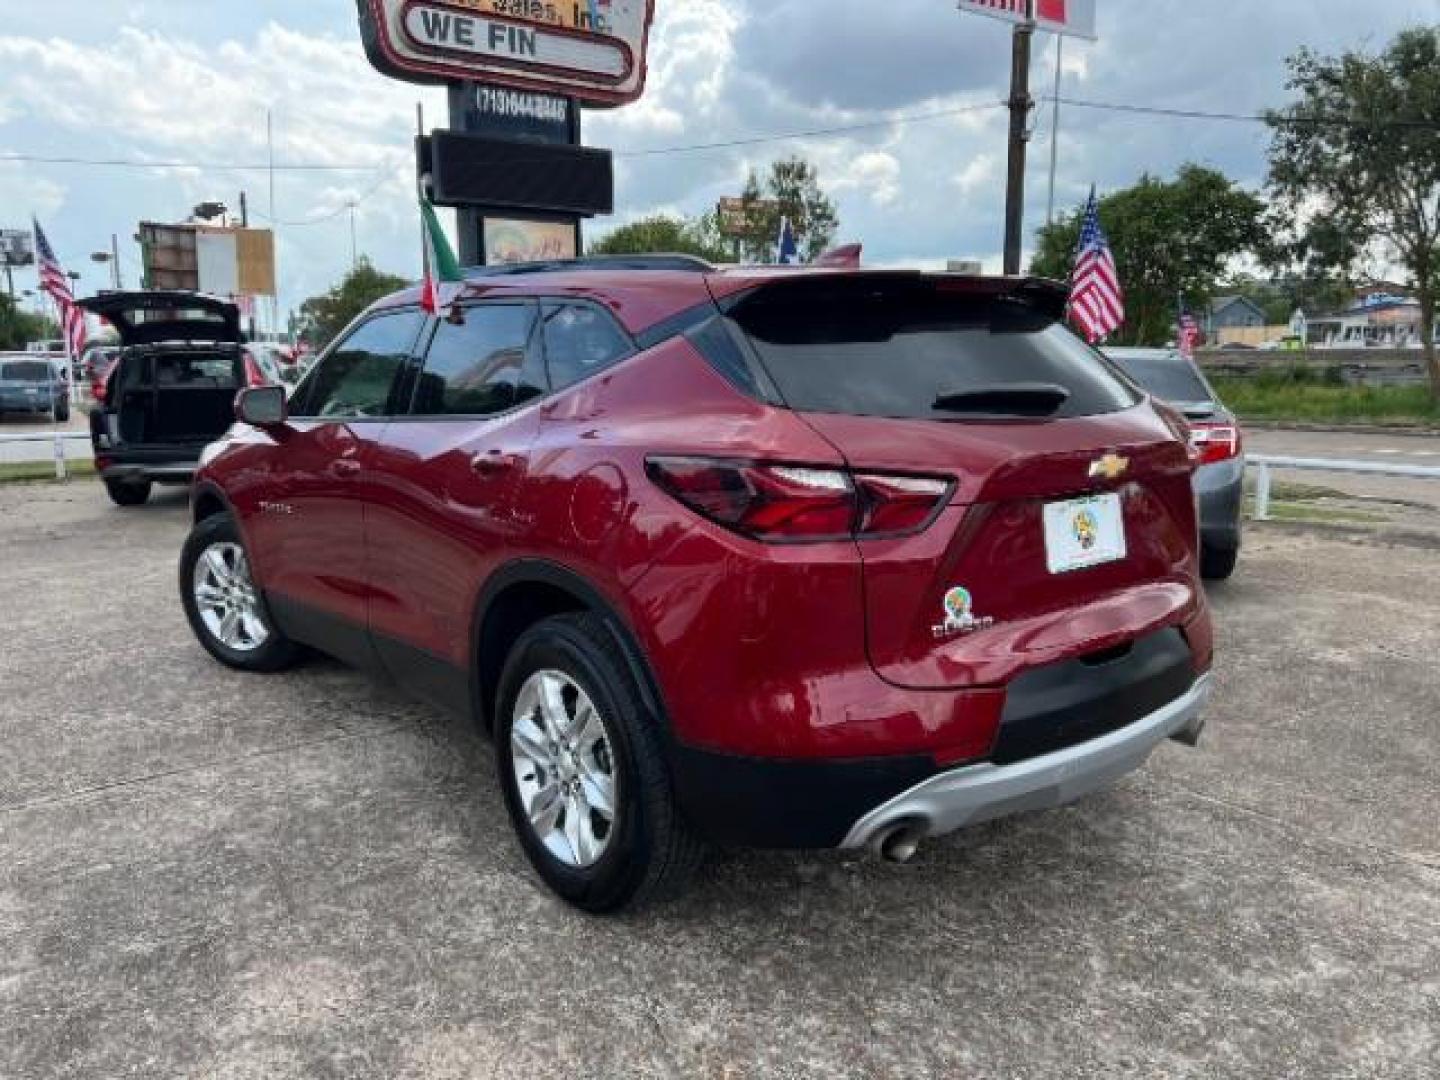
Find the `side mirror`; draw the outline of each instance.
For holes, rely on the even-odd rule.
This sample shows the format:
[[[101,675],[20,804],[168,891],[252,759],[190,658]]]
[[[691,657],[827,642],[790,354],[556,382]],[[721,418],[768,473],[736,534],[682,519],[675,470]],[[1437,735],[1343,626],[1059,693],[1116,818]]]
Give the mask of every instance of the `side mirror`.
[[[281,426],[288,420],[288,406],[285,388],[276,384],[243,389],[236,396],[234,408],[236,418],[241,422],[259,428],[269,428]]]

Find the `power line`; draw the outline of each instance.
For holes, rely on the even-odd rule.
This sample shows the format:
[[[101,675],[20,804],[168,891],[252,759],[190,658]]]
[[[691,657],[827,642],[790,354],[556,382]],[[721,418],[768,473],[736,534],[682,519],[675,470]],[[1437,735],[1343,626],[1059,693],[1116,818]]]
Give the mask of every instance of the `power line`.
[[[166,160],[151,160],[115,158],[105,159],[49,156],[0,152],[0,162],[133,168],[178,168],[237,171],[268,171],[271,167],[267,164],[227,163]],[[341,172],[372,171],[378,167],[376,163],[360,164],[298,163],[275,163],[275,171],[323,172],[330,171]]]
[[[1191,110],[1095,101],[1059,96],[1048,96],[1042,100],[1085,109],[1173,118],[1290,126],[1322,126],[1440,130],[1440,120],[1433,120],[1393,117],[1361,118],[1333,116],[1307,116],[1284,113],[1266,114]]]
[[[819,138],[938,120],[1003,107],[1002,102],[985,102],[922,114],[902,115],[851,124],[744,137],[729,140],[681,145],[615,153],[617,158],[637,158],[724,149],[809,138]],[[195,161],[65,157],[0,152],[0,162],[130,168],[183,168],[226,171],[269,171],[269,164],[231,163]],[[367,164],[344,164],[293,162],[274,164],[275,171],[312,172],[370,171],[389,166],[374,162]]]
[[[818,138],[931,121],[1005,107],[1004,103],[998,101],[980,103],[922,114],[902,115],[851,124],[705,143],[692,144],[616,153],[615,157],[632,158],[733,148],[751,145],[811,138]]]

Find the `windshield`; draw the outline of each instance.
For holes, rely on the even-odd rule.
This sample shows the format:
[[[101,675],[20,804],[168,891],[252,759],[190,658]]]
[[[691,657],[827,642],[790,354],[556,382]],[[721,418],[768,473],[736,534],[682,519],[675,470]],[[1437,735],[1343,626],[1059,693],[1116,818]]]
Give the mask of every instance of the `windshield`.
[[[1029,415],[1071,417],[1113,412],[1136,404],[1133,394],[1099,357],[1062,325],[1026,303],[1005,297],[944,292],[932,282],[877,283],[861,281],[826,282],[762,291],[735,309],[734,318],[753,344],[788,405],[796,410],[873,416],[954,420],[958,410],[1007,417]],[[1038,412],[1035,404],[1047,395],[1052,404]]]
[[[1187,360],[1178,355],[1156,356],[1121,355],[1111,355],[1112,360],[1146,391],[1163,400],[1174,402],[1202,402],[1211,400],[1211,396],[1203,381]]]

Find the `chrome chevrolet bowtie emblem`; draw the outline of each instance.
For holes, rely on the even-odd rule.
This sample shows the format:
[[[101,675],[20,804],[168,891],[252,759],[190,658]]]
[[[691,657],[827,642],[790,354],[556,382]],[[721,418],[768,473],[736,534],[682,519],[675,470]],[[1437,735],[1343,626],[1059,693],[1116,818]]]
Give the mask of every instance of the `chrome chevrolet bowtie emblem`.
[[[1116,480],[1128,470],[1130,462],[1128,458],[1112,453],[1107,454],[1091,463],[1089,469],[1089,478],[1095,479]]]

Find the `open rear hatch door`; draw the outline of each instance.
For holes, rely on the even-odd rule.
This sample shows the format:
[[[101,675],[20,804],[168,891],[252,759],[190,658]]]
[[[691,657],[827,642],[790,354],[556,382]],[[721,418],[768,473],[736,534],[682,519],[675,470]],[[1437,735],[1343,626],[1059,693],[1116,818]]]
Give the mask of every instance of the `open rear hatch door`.
[[[1023,667],[1104,653],[1187,618],[1197,605],[1194,562],[1196,528],[1189,456],[1180,436],[1093,352],[1058,322],[1063,297],[1035,283],[955,278],[848,275],[844,277],[803,277],[754,290],[730,309],[785,401],[841,452],[853,471],[950,479],[950,494],[925,528],[909,534],[857,540],[864,564],[868,654],[879,675],[900,686],[930,688],[1005,684]]]
[[[203,293],[177,290],[108,293],[84,299],[79,302],[85,309],[106,319],[113,325],[124,347],[165,342],[227,343],[239,345],[243,341],[239,308],[233,302]]]

